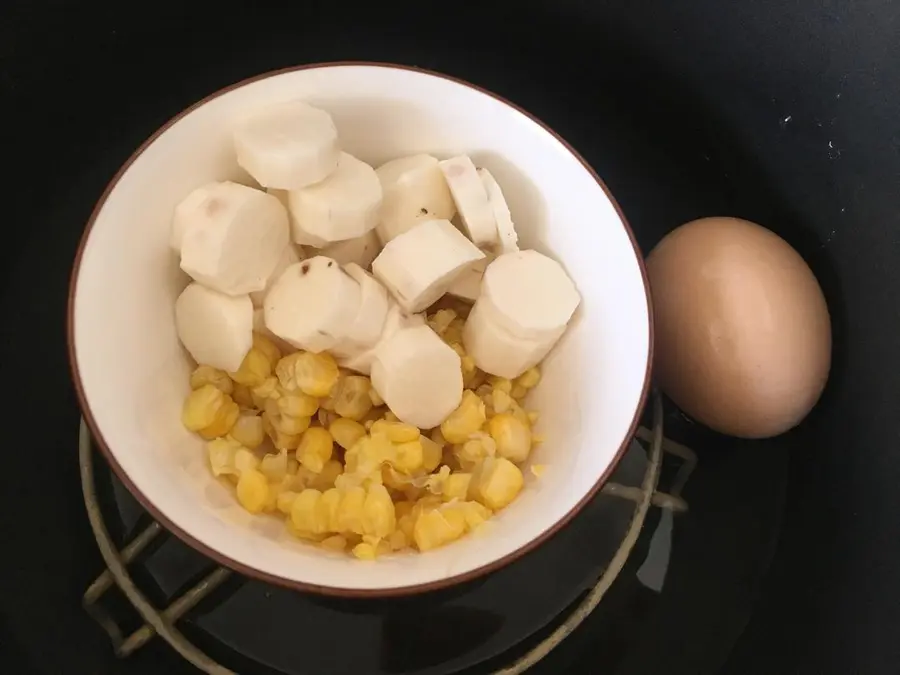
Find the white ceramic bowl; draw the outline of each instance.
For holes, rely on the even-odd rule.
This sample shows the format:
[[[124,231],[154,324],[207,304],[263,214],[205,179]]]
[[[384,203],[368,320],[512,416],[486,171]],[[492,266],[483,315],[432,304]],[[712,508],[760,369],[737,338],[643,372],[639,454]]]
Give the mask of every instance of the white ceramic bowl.
[[[73,272],[69,308],[69,348],[76,388],[91,432],[120,478],[155,518],[202,553],[247,575],[300,589],[347,595],[390,595],[433,589],[464,581],[507,564],[547,539],[575,515],[608,478],[634,431],[648,390],[652,343],[648,288],[640,253],[623,216],[598,176],[570,146],[535,118],[496,96],[462,81],[412,68],[380,64],[342,63],[306,66],[257,77],[214,94],[170,121],[132,155],[102,195],[84,234]],[[173,302],[187,281],[167,244],[173,206],[194,188],[210,180],[247,179],[236,164],[230,136],[233,119],[260,106],[299,97],[332,113],[345,150],[372,164],[424,151],[442,157],[465,152],[492,172],[506,193],[523,248],[537,248],[562,262],[578,286],[583,301],[566,334],[543,365],[543,380],[528,402],[540,411],[539,431],[547,440],[533,452],[532,462],[548,466],[540,480],[526,471],[527,485],[518,499],[476,534],[428,554],[400,554],[369,563],[327,553],[292,539],[275,517],[252,517],[238,506],[231,492],[211,476],[201,440],[181,427],[180,414],[192,365],[176,338]]]

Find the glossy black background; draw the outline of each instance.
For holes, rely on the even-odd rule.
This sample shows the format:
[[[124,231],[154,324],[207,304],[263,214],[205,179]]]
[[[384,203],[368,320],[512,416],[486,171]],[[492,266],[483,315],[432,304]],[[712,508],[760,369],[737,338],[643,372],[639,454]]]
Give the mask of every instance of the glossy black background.
[[[788,507],[778,551],[752,621],[725,671],[737,675],[895,673],[900,659],[900,463],[895,346],[900,326],[896,261],[900,242],[900,96],[900,4],[883,0],[720,3],[530,2],[487,2],[415,9],[402,3],[372,4],[358,11],[339,3],[234,3],[201,8],[199,3],[6,2],[0,10],[0,156],[5,164],[2,263],[5,419],[18,425],[2,445],[17,473],[2,478],[2,546],[10,569],[0,577],[0,617],[9,624],[17,611],[44,623],[49,635],[45,653],[29,659],[62,667],[64,652],[97,636],[72,630],[66,618],[68,592],[93,574],[96,562],[78,557],[66,568],[69,542],[89,536],[79,502],[73,443],[77,418],[62,341],[65,284],[80,229],[102,187],[131,150],[171,115],[215,89],[261,71],[302,62],[358,58],[390,60],[436,68],[474,81],[514,100],[547,121],[598,165],[603,154],[591,109],[619,108],[655,142],[664,129],[671,164],[685,166],[685,182],[699,163],[710,161],[722,175],[722,191],[733,190],[743,215],[763,219],[774,214],[768,205],[739,200],[763,190],[779,203],[777,228],[810,259],[829,297],[835,320],[835,372],[822,407],[793,441]],[[614,186],[623,201],[669,227],[696,215],[688,204],[656,213],[653,194],[644,199],[639,179]],[[29,605],[22,584],[43,556],[69,576],[54,579],[46,606]],[[44,489],[67,508],[46,508],[34,499]],[[673,180],[667,205],[692,187]],[[634,158],[657,156],[634,142]]]

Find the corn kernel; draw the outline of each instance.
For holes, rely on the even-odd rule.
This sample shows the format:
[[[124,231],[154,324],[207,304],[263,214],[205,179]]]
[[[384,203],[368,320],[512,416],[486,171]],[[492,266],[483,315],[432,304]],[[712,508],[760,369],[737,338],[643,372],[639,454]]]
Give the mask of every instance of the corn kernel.
[[[254,514],[262,512],[268,500],[269,494],[269,487],[266,478],[260,471],[254,470],[248,470],[241,474],[237,484],[236,494],[238,501],[243,508],[249,512]]]
[[[236,470],[240,473],[257,470],[260,468],[260,459],[252,452],[244,448],[239,448],[235,454],[234,459],[234,465]]]
[[[493,391],[493,387],[488,384],[482,384],[474,390],[476,394],[481,398],[485,398],[491,396]]]
[[[456,410],[450,414],[440,427],[443,436],[449,443],[461,443],[467,440],[471,435],[479,430],[486,420],[485,404],[472,390],[465,390],[460,403]]]
[[[321,534],[325,529],[318,529],[317,507],[318,503],[322,496],[322,492],[310,488],[300,492],[294,500],[292,506],[290,514],[290,519],[295,528],[299,531],[314,534]]]
[[[510,409],[509,413],[524,425],[530,429],[532,423],[529,415],[518,403],[514,402]]]
[[[454,454],[460,462],[471,464],[479,462],[488,457],[495,457],[497,449],[495,440],[482,432],[476,432],[476,436],[462,444],[455,445],[453,449]]]
[[[241,414],[230,432],[230,437],[245,447],[252,450],[258,448],[262,443],[265,437],[262,418],[256,414]]]
[[[350,532],[357,534],[363,534],[363,512],[367,494],[366,490],[360,486],[342,491],[342,497],[332,527],[334,531],[345,533]]]
[[[409,501],[399,501],[394,503],[395,515],[396,519],[398,520],[404,516],[411,514],[416,503]]]
[[[389,536],[396,528],[395,512],[393,503],[387,489],[380,485],[373,485],[368,488],[362,511],[362,518],[363,534],[383,538]]]
[[[253,332],[253,347],[265,355],[270,364],[270,370],[273,370],[282,356],[281,351],[275,343],[268,337],[258,332]]]
[[[396,458],[396,449],[385,434],[376,432],[359,440],[345,455],[345,461],[349,467],[351,460],[350,456],[355,455],[356,468],[352,471],[367,475],[374,472],[384,463]]]
[[[455,505],[461,509],[465,518],[468,530],[473,531],[489,519],[492,514],[488,508],[476,501],[466,501]]]
[[[510,379],[494,376],[488,377],[488,382],[493,389],[499,389],[508,394],[511,393],[513,385]]]
[[[513,404],[513,399],[510,394],[500,389],[492,389],[492,403],[494,414],[503,414],[510,410]]]
[[[451,309],[441,309],[437,311],[429,318],[428,323],[433,330],[440,336],[444,334],[450,326],[453,321],[457,318],[457,313]]]
[[[442,486],[442,498],[446,501],[457,500],[464,501],[468,493],[469,486],[472,476],[468,473],[454,473],[447,477]]]
[[[264,430],[271,440],[275,448],[280,450],[284,449],[291,450],[295,450],[298,446],[301,440],[302,434],[288,434],[276,428],[268,414],[264,413],[262,416]]]
[[[277,403],[279,411],[283,416],[295,418],[313,416],[318,411],[318,399],[301,392],[290,392],[278,398]]]
[[[268,480],[274,483],[281,482],[287,475],[287,461],[288,457],[286,448],[277,453],[265,455],[260,462],[259,471],[265,475]]]
[[[389,465],[383,465],[381,469],[382,484],[391,489],[403,492],[410,484],[411,478],[407,475],[401,472]]]
[[[187,429],[198,433],[208,441],[227,434],[235,424],[240,412],[238,405],[229,396],[213,385],[208,384],[191,392],[186,399],[182,412],[182,422]]]
[[[324,549],[337,552],[343,552],[347,546],[347,539],[341,535],[333,535],[322,540],[321,545]]]
[[[449,345],[460,357],[462,360],[462,357],[466,356],[466,351],[461,342],[458,341],[449,343]]]
[[[384,421],[376,421],[372,428],[372,433],[384,433],[392,443],[402,443],[419,440],[421,434],[420,430],[415,426],[397,421],[396,418],[392,419],[387,419],[387,413]]]
[[[282,358],[276,367],[276,374],[282,387],[287,391],[299,390],[311,396],[322,398],[329,396],[340,375],[338,367],[332,356],[325,352],[314,354],[309,352],[301,351]]]
[[[215,477],[230,475],[239,476],[239,472],[235,465],[235,460],[236,454],[243,446],[232,439],[226,438],[217,438],[207,443],[207,451],[211,469]]]
[[[530,425],[536,424],[539,418],[539,413],[536,411],[527,411],[527,415]]]
[[[298,496],[298,492],[290,490],[286,490],[279,493],[276,499],[276,506],[277,510],[286,515],[290,515],[294,502]]]
[[[391,551],[399,551],[408,547],[409,543],[407,536],[402,530],[398,529],[391,533],[387,540]]]
[[[337,479],[343,472],[343,465],[337,459],[331,459],[325,463],[321,471],[316,474],[312,474],[311,481],[311,486],[323,491],[334,487]]]
[[[514,385],[511,392],[511,396],[515,399],[520,401],[526,397],[529,390],[519,385]]]
[[[369,561],[376,559],[376,547],[364,542],[353,547],[352,552],[355,557],[360,560]]]
[[[192,390],[198,389],[207,384],[211,384],[227,395],[233,393],[234,383],[225,371],[206,365],[199,365],[192,373],[190,377],[190,385]]]
[[[395,444],[396,456],[391,463],[398,469],[405,473],[410,474],[422,468],[424,459],[424,451],[423,446],[419,439],[402,443]]]
[[[354,420],[360,420],[372,409],[373,405],[369,392],[372,384],[368,378],[357,375],[349,375],[340,379],[334,389],[332,397],[334,401],[334,412],[343,417]]]
[[[470,484],[469,496],[496,512],[509,504],[517,497],[523,486],[524,478],[520,469],[506,458],[501,457],[495,459],[489,458],[484,461],[475,469]]]
[[[363,425],[356,421],[344,418],[339,418],[334,421],[327,427],[334,440],[338,445],[346,450],[351,449],[359,439],[366,435],[366,431]]]
[[[515,380],[515,385],[520,386],[526,390],[532,389],[540,382],[541,374],[537,367],[532,367],[520,375]]]
[[[425,436],[420,436],[419,441],[422,447],[422,469],[430,474],[433,471],[440,465],[443,451],[441,446],[436,443],[431,439]]]
[[[316,511],[317,527],[323,532],[337,532],[336,527],[338,520],[338,513],[343,497],[342,492],[334,488],[323,490],[322,495],[316,506]]]
[[[462,343],[462,338],[463,330],[465,323],[463,319],[459,318],[453,320],[441,336],[447,344],[456,343]]]
[[[238,383],[250,387],[255,387],[263,383],[272,373],[272,365],[264,352],[256,347],[252,347],[245,356],[237,371],[230,374],[232,379]]]
[[[243,409],[252,409],[256,407],[253,397],[249,388],[241,384],[233,383],[232,399]]]
[[[530,471],[534,477],[538,478],[542,477],[546,470],[546,465],[539,464],[535,464],[530,466]]]
[[[442,433],[439,426],[431,431],[430,435],[430,439],[436,444],[442,448],[448,444]]]
[[[519,419],[510,414],[497,414],[491,419],[488,425],[489,432],[496,445],[497,454],[514,462],[522,462],[526,460],[532,447],[532,436],[530,428]]]
[[[372,386],[369,390],[368,394],[372,402],[373,406],[378,407],[385,405],[385,401]]]
[[[416,521],[414,528],[414,537],[418,549],[423,552],[440,547],[458,539],[466,532],[466,521],[462,512],[456,509],[433,509],[431,510],[423,511]]]
[[[333,450],[333,439],[328,430],[321,427],[310,427],[304,432],[296,452],[296,456],[301,465],[315,473],[321,472],[326,464],[331,458]]]

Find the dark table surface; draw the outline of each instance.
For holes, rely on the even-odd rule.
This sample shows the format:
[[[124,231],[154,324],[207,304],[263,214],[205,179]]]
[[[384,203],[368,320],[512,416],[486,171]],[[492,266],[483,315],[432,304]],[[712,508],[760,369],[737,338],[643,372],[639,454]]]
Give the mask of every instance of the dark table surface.
[[[4,476],[0,493],[0,532],[6,554],[0,577],[0,617],[11,637],[0,644],[48,673],[83,673],[60,655],[99,639],[91,625],[73,622],[72,594],[97,572],[98,559],[68,556],[73,542],[90,537],[81,505],[73,444],[78,418],[63,345],[65,291],[75,245],[94,201],[121,162],[158,126],[181,109],[217,88],[258,72],[301,62],[364,58],[416,64],[461,76],[510,98],[540,116],[599,166],[604,154],[592,111],[618,106],[647,130],[648,143],[662,132],[671,140],[671,163],[690,165],[710,156],[739,210],[779,230],[810,260],[831,302],[835,339],[834,374],[821,408],[793,439],[790,486],[781,540],[752,618],[725,671],[732,675],[834,675],[896,673],[900,657],[900,463],[896,343],[900,328],[898,286],[900,151],[900,3],[884,0],[721,3],[711,0],[676,3],[575,2],[451,4],[441,8],[375,2],[358,11],[336,3],[239,3],[206,7],[199,3],[7,2],[0,7],[0,153],[5,165],[2,259],[2,372],[7,395]],[[696,215],[688,207],[655,214],[652,199],[642,200],[642,183],[612,185],[615,194],[667,228]],[[39,605],[28,600],[25,570],[45,564],[58,574]],[[43,650],[25,632],[24,626],[43,625],[49,640]],[[754,202],[763,189],[771,199]]]

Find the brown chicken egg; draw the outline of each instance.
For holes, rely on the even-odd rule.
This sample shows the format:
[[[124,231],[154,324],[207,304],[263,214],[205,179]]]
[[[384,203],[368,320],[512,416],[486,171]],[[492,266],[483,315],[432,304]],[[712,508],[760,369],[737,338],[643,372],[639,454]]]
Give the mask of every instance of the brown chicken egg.
[[[654,373],[660,387],[689,416],[719,432],[743,438],[763,438],[781,434],[798,424],[819,400],[829,373],[831,357],[830,317],[822,291],[807,263],[789,244],[768,229],[742,219],[719,217],[691,221],[668,234],[650,254],[646,260],[654,307]]]

